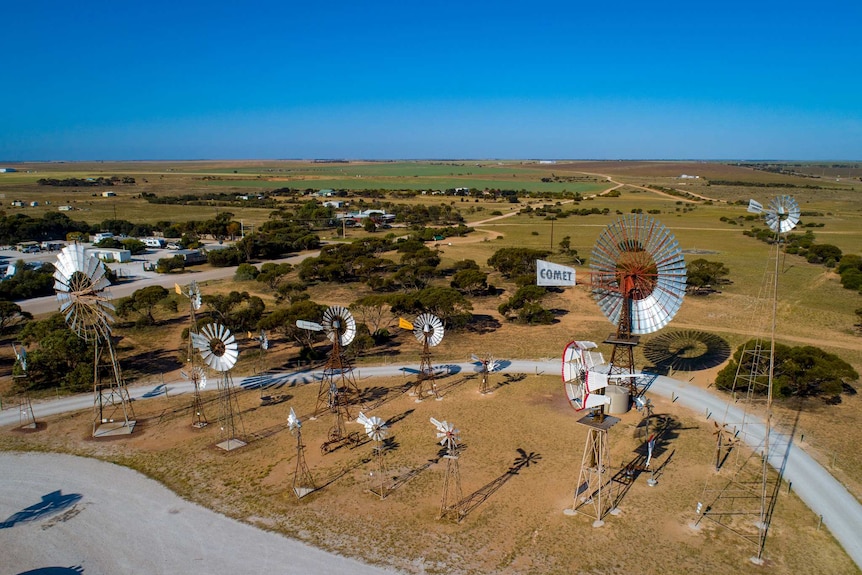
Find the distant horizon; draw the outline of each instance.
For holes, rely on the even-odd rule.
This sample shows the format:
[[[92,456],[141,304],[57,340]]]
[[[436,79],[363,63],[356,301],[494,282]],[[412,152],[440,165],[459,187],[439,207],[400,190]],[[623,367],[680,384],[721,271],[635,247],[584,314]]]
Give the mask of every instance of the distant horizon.
[[[36,0],[6,5],[0,51],[12,56],[4,71],[5,88],[0,93],[0,156],[5,162],[176,161],[345,158],[404,159],[595,158],[599,160],[663,161],[771,161],[739,158],[772,158],[816,162],[862,157],[862,46],[857,39],[862,3],[825,0],[809,10],[772,1],[754,3],[732,0],[714,6],[671,0],[658,5],[626,0],[606,5],[551,0],[535,7],[508,0],[439,3],[429,6],[384,0],[362,3],[335,0],[322,4],[254,0],[240,7],[224,0],[173,2],[158,0],[142,5],[94,0],[82,3]]]
[[[415,162],[552,162],[556,163],[571,162],[666,162],[681,163],[685,162],[702,163],[724,163],[733,162],[756,163],[801,163],[805,164],[822,163],[862,163],[862,159],[849,159],[835,158],[811,159],[789,158],[785,159],[767,158],[589,158],[485,158],[478,157],[450,158],[291,158],[241,158],[237,157],[209,158],[151,158],[129,159],[89,159],[67,160],[60,159],[44,160],[0,160],[0,168],[5,167],[1,164],[54,164],[95,163],[196,162],[286,162],[335,163],[365,162],[380,163]]]

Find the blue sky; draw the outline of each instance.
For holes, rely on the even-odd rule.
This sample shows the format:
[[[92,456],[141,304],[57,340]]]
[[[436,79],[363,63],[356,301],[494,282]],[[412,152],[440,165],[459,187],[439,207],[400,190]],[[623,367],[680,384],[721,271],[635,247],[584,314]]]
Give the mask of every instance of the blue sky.
[[[827,0],[803,6],[769,1],[580,3],[576,2],[304,2],[130,2],[17,0],[4,6],[0,52],[6,56],[0,92],[0,161],[237,158],[398,158],[751,159],[862,160],[862,2]]]

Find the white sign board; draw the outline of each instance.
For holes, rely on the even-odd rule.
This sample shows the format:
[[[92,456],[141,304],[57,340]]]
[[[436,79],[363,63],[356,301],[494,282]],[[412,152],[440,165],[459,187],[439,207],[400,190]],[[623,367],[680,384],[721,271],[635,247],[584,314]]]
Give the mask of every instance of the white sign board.
[[[536,280],[538,286],[572,286],[576,285],[575,276],[575,269],[557,264],[541,260],[536,260],[537,275]]]

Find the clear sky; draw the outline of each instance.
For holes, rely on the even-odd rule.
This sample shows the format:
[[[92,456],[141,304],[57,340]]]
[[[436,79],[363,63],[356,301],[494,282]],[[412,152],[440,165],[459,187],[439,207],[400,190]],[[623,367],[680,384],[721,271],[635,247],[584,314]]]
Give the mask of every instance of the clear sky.
[[[4,54],[0,90],[0,161],[249,158],[405,159],[409,158],[738,159],[862,160],[862,2],[851,0],[797,3],[754,0],[619,2],[400,1],[247,2],[18,0],[4,3],[0,16],[0,54]]]

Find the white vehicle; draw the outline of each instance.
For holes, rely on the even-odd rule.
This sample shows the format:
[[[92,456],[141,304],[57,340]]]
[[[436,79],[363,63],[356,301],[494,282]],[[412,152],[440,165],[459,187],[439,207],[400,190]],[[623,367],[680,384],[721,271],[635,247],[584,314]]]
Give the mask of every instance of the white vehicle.
[[[162,238],[148,237],[146,238],[142,238],[143,243],[148,247],[157,248],[161,249],[165,247],[166,241]]]

